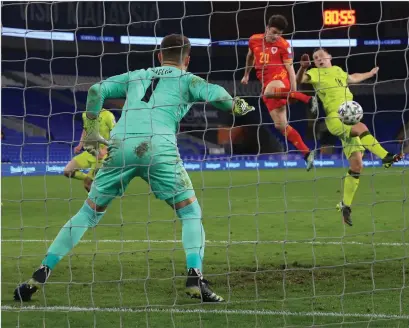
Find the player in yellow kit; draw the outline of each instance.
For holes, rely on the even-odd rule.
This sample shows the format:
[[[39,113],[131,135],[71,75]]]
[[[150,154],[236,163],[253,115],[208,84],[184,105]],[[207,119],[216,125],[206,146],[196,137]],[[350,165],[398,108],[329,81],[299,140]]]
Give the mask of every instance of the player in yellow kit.
[[[366,125],[361,122],[354,125],[346,125],[339,119],[338,109],[344,102],[353,100],[353,96],[348,86],[350,84],[359,83],[376,75],[378,71],[378,67],[373,68],[370,72],[362,73],[349,74],[341,68],[337,66],[333,66],[331,62],[332,56],[324,49],[318,49],[313,54],[314,65],[317,67],[307,70],[310,65],[310,60],[308,55],[304,54],[301,59],[301,66],[297,74],[297,84],[302,83],[308,83],[312,85],[316,91],[323,105],[326,116],[325,122],[330,133],[338,137],[342,142],[344,153],[349,162],[350,168],[344,180],[343,200],[337,206],[338,210],[342,211],[343,218],[345,223],[352,226],[351,213],[351,206],[353,198],[359,184],[359,179],[363,166],[362,160],[365,149],[370,151],[381,159],[385,168],[389,168],[394,163],[401,160],[403,156],[402,154],[392,154],[387,152],[372,135],[369,131]]]
[[[97,156],[86,151],[80,152],[83,148],[83,141],[87,133],[85,123],[84,125],[80,142],[77,147],[74,148],[74,153],[79,155],[75,156],[66,166],[64,170],[64,175],[69,178],[72,178],[84,181],[84,188],[89,191],[97,169],[99,168],[107,154],[106,146],[101,144],[100,149]],[[111,131],[114,127],[116,123],[114,115],[109,110],[102,109],[99,115],[99,127],[100,135],[107,140],[109,140]],[[90,169],[86,175],[81,169]],[[83,113],[82,117],[84,124],[86,118],[85,113]]]

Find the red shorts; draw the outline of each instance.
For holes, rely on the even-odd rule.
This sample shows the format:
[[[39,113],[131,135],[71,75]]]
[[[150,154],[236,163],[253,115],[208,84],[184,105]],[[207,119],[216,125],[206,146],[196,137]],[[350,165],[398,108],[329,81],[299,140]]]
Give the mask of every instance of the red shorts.
[[[287,102],[287,98],[279,99],[271,98],[269,99],[264,96],[262,98],[269,112],[281,107],[286,106]],[[290,83],[289,79],[284,79],[279,81],[283,82],[285,88],[290,88]],[[270,81],[263,86],[263,90],[262,91],[264,95],[264,91]]]

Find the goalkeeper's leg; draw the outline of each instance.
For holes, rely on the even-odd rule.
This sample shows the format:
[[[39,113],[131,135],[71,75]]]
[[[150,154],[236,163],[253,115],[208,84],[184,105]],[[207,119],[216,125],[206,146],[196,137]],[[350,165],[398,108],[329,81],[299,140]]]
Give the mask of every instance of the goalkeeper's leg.
[[[81,208],[62,228],[53,242],[50,246],[45,256],[39,269],[34,272],[31,279],[27,282],[17,287],[14,293],[15,300],[24,301],[29,301],[31,297],[38,289],[40,285],[45,283],[54,267],[60,262],[62,258],[72,250],[79,242],[89,227],[95,227],[104,215],[107,206],[97,206],[91,199],[87,199]]]
[[[348,145],[346,149],[346,154],[349,159],[349,170],[344,178],[343,195],[342,201],[337,205],[338,210],[342,212],[343,220],[345,224],[352,226],[351,207],[355,193],[358,188],[360,179],[360,175],[362,171],[363,167],[362,159],[363,155],[362,149],[359,149],[359,140],[355,140],[357,144],[356,146],[352,145]],[[352,153],[348,154],[349,149],[351,149]]]
[[[164,200],[174,209],[182,224],[182,239],[183,247],[185,251],[188,276],[186,283],[186,293],[193,298],[201,299],[204,302],[223,302],[223,298],[216,294],[209,286],[208,281],[203,278],[203,264],[205,245],[205,234],[202,222],[202,214],[200,206],[196,198],[191,181],[185,169],[181,160],[177,156],[177,149],[169,151],[176,146],[163,143],[158,145],[158,154],[163,149],[162,155],[158,158],[154,160],[149,169],[143,170],[141,177],[150,184],[151,189],[157,198]]]
[[[359,137],[361,143],[364,148],[368,150],[375,155],[382,159],[383,166],[388,169],[391,165],[403,159],[403,154],[393,154],[384,149],[378,141],[374,137],[369,131],[366,125],[361,122],[352,126],[343,124],[339,117],[337,112],[331,112],[326,118],[326,124],[329,130],[333,135],[337,136],[342,140],[346,140],[350,138]]]
[[[131,180],[135,175],[135,167],[133,166],[123,168],[113,159],[113,166],[118,168],[103,167],[99,171],[91,188],[88,199],[84,203],[82,207],[62,228],[53,242],[50,246],[41,264],[40,268],[35,271],[29,281],[20,285],[15,289],[14,296],[15,300],[22,301],[29,301],[40,286],[46,282],[51,272],[64,256],[70,252],[79,242],[88,228],[96,226],[103,216],[107,207],[115,197],[122,194]],[[122,159],[121,153],[118,158]]]
[[[64,169],[63,173],[67,178],[71,178],[79,180],[85,180],[87,176],[87,174],[79,170],[81,169],[85,169],[90,168],[94,160],[95,163],[95,158],[93,159],[91,154],[87,153],[88,152],[84,152],[76,156],[68,163]]]
[[[387,168],[391,167],[394,163],[401,161],[403,158],[403,154],[399,153],[400,154],[394,154],[390,153],[382,147],[382,146],[370,132],[365,124],[361,122],[351,127],[350,137],[359,137],[363,146],[372,153],[382,159],[383,167]]]
[[[182,201],[178,201],[173,205],[171,205],[176,211],[178,217],[180,218],[182,226],[182,241],[185,252],[188,275],[186,283],[186,293],[191,297],[201,299],[205,302],[223,302],[224,300],[221,296],[217,295],[209,286],[209,282],[203,278],[203,264],[205,244],[205,233],[202,222],[202,215],[200,206],[195,196],[192,196]],[[183,194],[175,197],[176,198],[184,198]],[[173,203],[173,198],[166,201],[169,203]],[[187,195],[192,193],[186,192]]]

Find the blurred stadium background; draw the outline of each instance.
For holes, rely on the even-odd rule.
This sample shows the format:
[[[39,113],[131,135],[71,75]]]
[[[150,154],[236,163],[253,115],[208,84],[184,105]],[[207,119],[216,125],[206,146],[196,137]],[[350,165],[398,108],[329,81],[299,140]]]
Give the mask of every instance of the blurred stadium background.
[[[257,106],[258,112],[233,123],[230,117],[216,111],[212,107],[195,106],[181,124],[179,139],[182,156],[216,153],[252,154],[284,152],[288,150],[283,139],[274,129],[263,103],[259,101],[260,86],[253,71],[251,84],[247,87],[240,85],[247,48],[246,43],[251,34],[263,31],[266,17],[274,13],[284,14],[291,21],[286,37],[294,40],[295,61],[305,52],[310,52],[321,43],[331,50],[335,63],[353,72],[367,71],[376,64],[381,68],[378,79],[354,88],[357,101],[361,103],[365,111],[365,121],[373,130],[377,138],[393,147],[408,117],[407,106],[408,57],[407,26],[408,6],[404,3],[367,4],[358,2],[348,3],[282,3],[276,6],[260,2],[242,3],[205,2],[199,3],[182,2],[175,4],[149,2],[51,3],[37,3],[15,4],[6,1],[2,6],[2,131],[6,137],[2,144],[2,162],[68,161],[81,132],[81,114],[84,110],[87,90],[91,84],[111,75],[157,64],[154,36],[160,37],[173,32],[184,33],[202,46],[193,47],[190,71],[209,80],[226,86],[232,93],[246,97]],[[356,10],[356,24],[352,26],[323,26],[322,10],[333,9],[352,9]],[[315,145],[313,122],[305,119],[307,114],[301,105],[293,105],[290,111],[290,120],[308,138],[311,148]],[[54,31],[54,40],[47,40],[51,33],[39,35],[24,30]],[[325,133],[319,133],[317,147],[326,142],[339,144],[334,140],[325,140]],[[232,133],[233,148],[228,134],[220,127],[237,127]],[[118,102],[105,104],[119,117]]]
[[[406,161],[399,167],[386,173],[372,167],[365,171],[354,212],[360,224],[347,232],[334,210],[346,164],[338,141],[328,135],[321,119],[314,121],[300,104],[291,105],[289,120],[306,139],[309,146],[319,149],[319,158],[334,159],[321,166],[345,166],[339,169],[318,169],[307,176],[301,159],[274,128],[259,94],[261,89],[253,70],[249,86],[241,86],[248,39],[253,33],[263,33],[266,20],[271,14],[284,14],[291,26],[284,36],[292,42],[297,70],[300,56],[322,45],[331,51],[335,63],[352,73],[368,71],[376,65],[381,68],[377,78],[352,88],[357,100],[365,110],[364,122],[389,151],[396,152],[408,138],[409,109],[409,3],[404,2],[104,2],[2,2],[2,39],[1,148],[2,176],[2,188],[2,308],[5,327],[140,327],[187,327],[193,324],[202,327],[279,327],[283,326],[382,327],[407,327],[409,318],[408,206]],[[183,302],[183,258],[177,221],[167,207],[154,200],[144,185],[133,183],[126,197],[115,203],[96,232],[89,232],[84,243],[75,249],[76,258],[66,260],[53,275],[52,282],[34,303],[35,308],[24,310],[10,298],[17,283],[25,280],[39,262],[55,233],[83,202],[85,194],[80,183],[70,182],[62,176],[62,169],[72,157],[82,130],[81,114],[85,109],[87,90],[92,84],[112,75],[159,64],[156,58],[157,39],[171,33],[184,33],[193,43],[190,71],[225,87],[233,94],[242,96],[256,106],[256,112],[235,120],[209,106],[195,105],[181,123],[178,136],[180,152],[186,163],[208,159],[213,165],[218,157],[253,158],[257,155],[273,158],[291,153],[299,170],[255,170],[231,172],[198,172],[191,175],[203,208],[208,238],[206,271],[229,303],[223,308],[178,308]],[[356,24],[350,26],[328,25],[323,20],[324,10],[355,10]],[[119,118],[121,99],[104,104]],[[148,306],[164,306],[151,316]],[[215,165],[207,168],[229,168]]]

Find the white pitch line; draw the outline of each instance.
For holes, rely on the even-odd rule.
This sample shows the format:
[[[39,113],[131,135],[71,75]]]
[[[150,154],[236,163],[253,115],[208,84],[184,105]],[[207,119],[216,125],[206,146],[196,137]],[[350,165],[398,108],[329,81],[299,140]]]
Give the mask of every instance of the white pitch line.
[[[379,246],[400,247],[404,246],[409,246],[409,243],[387,242],[381,242],[367,243],[355,241],[347,241],[343,242],[331,241],[283,241],[285,240],[277,241],[259,241],[251,240],[239,241],[209,240],[205,241],[207,244],[222,245],[229,245],[252,244],[298,244],[321,245],[356,245]],[[81,240],[80,243],[149,243],[158,244],[167,243],[182,243],[181,240],[115,240],[102,239],[100,240]],[[6,243],[50,243],[54,240],[23,239],[2,239],[1,242]]]
[[[371,319],[409,319],[409,315],[405,315],[377,313],[373,314],[365,313],[352,313],[330,312],[295,312],[285,311],[263,310],[251,310],[247,309],[235,310],[216,310],[194,309],[160,308],[141,308],[137,309],[127,308],[110,308],[88,307],[78,307],[56,306],[45,307],[35,306],[26,306],[20,307],[4,305],[0,307],[2,311],[39,311],[56,312],[60,311],[79,312],[107,312],[120,313],[124,312],[129,313],[144,313],[148,312],[161,313],[197,314],[249,315],[287,316],[312,317],[359,317]]]

